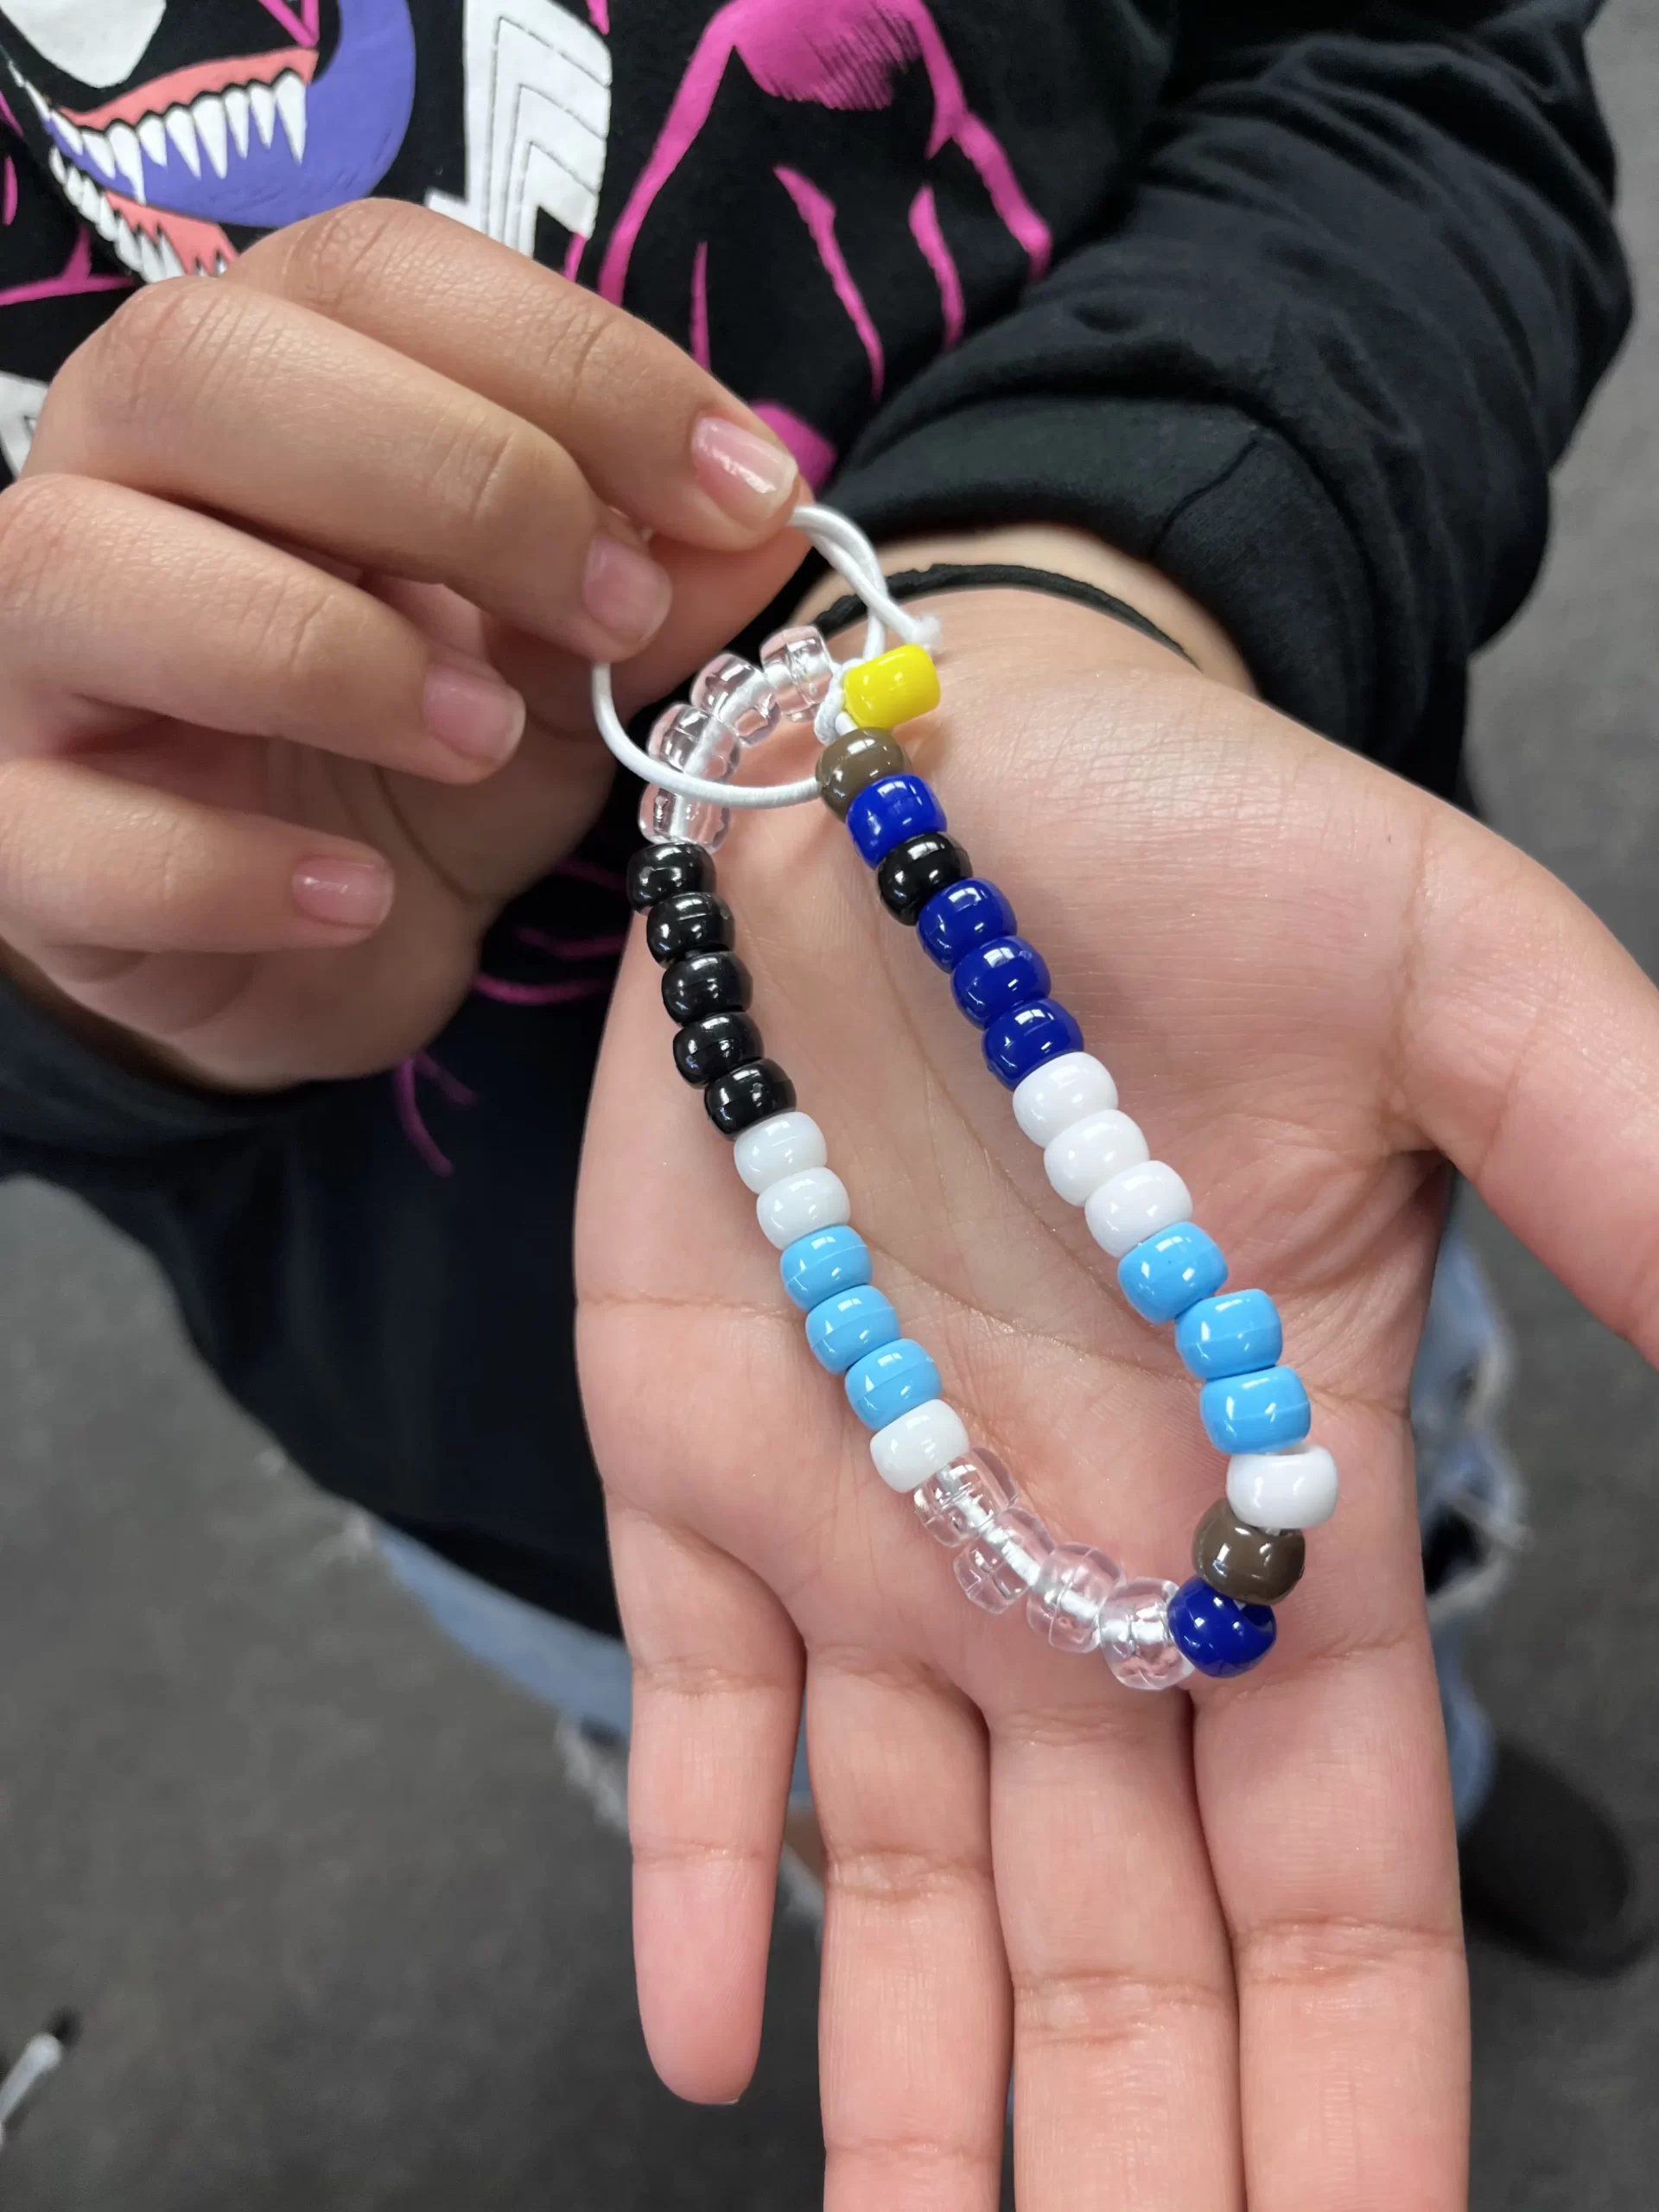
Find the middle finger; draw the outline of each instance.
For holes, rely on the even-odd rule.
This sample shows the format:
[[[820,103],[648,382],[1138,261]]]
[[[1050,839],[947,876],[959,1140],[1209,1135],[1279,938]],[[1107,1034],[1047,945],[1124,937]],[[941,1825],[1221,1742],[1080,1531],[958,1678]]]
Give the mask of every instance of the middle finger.
[[[512,625],[593,658],[626,657],[658,628],[672,596],[668,578],[627,526],[605,510],[564,448],[543,431],[480,395],[353,331],[271,296],[219,284],[168,283],[135,297],[67,362],[48,393],[29,467],[111,479],[153,493],[219,511],[354,564],[446,585]]]
[[[1229,1946],[1211,1874],[1192,1784],[1188,1699],[1122,1692],[1109,1680],[1065,1681],[1084,1661],[1026,1657],[1023,1694],[992,1718],[992,1808],[998,1891],[1014,1997],[1015,2164],[1020,2207],[1046,2212],[1096,2199],[1120,2212],[1158,2212],[1173,2204],[1199,2212],[1230,2212],[1241,2203],[1236,2007]]]

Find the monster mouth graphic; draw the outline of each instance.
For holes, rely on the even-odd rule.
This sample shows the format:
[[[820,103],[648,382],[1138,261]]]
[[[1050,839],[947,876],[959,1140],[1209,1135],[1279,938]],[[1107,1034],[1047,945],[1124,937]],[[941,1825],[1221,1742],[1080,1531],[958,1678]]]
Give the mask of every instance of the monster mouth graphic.
[[[27,79],[18,79],[48,131],[49,168],[67,198],[129,268],[149,281],[183,273],[215,272],[226,267],[226,245],[216,224],[193,219],[171,206],[186,171],[193,182],[230,179],[232,165],[283,150],[296,167],[304,159],[308,130],[307,99],[317,58],[314,50],[296,48],[175,72],[92,111],[55,109]],[[163,209],[149,213],[153,191]]]
[[[145,79],[97,104],[69,103],[41,88],[12,60],[10,72],[40,120],[48,168],[67,200],[130,270],[149,281],[178,274],[220,271],[237,251],[227,229],[274,229],[365,194],[383,177],[401,143],[412,105],[416,47],[406,0],[338,0],[339,36],[328,61],[320,67],[321,22],[317,0],[298,7],[263,0],[267,10],[302,41],[264,53],[205,58]]]

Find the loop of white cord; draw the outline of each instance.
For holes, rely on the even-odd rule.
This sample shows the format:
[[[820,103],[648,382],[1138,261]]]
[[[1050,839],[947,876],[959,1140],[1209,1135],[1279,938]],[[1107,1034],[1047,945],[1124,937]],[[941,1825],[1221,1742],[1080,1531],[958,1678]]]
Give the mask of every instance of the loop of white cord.
[[[939,626],[932,618],[911,615],[888,593],[875,550],[863,532],[840,512],[819,505],[804,505],[792,511],[791,525],[804,534],[868,609],[862,654],[837,674],[815,717],[815,731],[823,743],[837,735],[847,671],[885,652],[888,627],[906,642],[932,645]],[[630,739],[614,705],[610,664],[599,663],[593,669],[591,684],[593,710],[601,734],[613,755],[637,776],[679,797],[733,808],[780,808],[818,798],[816,777],[779,785],[735,785],[701,777],[652,758]]]

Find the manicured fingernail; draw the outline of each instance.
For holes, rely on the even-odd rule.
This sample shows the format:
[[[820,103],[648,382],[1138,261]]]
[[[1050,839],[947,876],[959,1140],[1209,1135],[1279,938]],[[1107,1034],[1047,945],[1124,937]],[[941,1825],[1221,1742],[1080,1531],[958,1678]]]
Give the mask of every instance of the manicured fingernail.
[[[645,553],[603,531],[593,541],[584,576],[583,601],[588,613],[611,638],[632,650],[642,645],[660,627],[671,603],[672,586],[668,574]]]
[[[499,763],[505,760],[516,747],[524,728],[526,710],[523,696],[487,670],[435,662],[429,669],[423,687],[423,712],[430,734],[469,761]]]
[[[390,870],[380,862],[331,857],[303,861],[294,872],[291,893],[296,907],[312,919],[353,930],[377,927],[391,909],[395,887]]]
[[[693,469],[704,492],[734,519],[747,526],[772,520],[791,499],[798,475],[793,458],[779,443],[720,416],[708,415],[698,419],[691,440]]]

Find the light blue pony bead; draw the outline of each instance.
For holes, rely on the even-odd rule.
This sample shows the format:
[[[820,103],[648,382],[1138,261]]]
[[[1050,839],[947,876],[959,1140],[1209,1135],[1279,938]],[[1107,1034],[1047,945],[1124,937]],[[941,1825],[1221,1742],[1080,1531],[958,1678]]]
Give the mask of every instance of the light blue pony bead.
[[[1189,1222],[1160,1230],[1132,1249],[1118,1264],[1119,1282],[1128,1300],[1145,1319],[1158,1325],[1171,1321],[1223,1287],[1228,1274],[1227,1262],[1218,1246],[1204,1230]]]
[[[872,1269],[871,1255],[864,1241],[855,1230],[842,1224],[810,1232],[788,1245],[780,1255],[780,1274],[785,1290],[796,1306],[810,1312],[836,1292],[869,1283]]]
[[[1224,1453],[1236,1454],[1276,1451],[1305,1439],[1311,1427],[1311,1408],[1305,1387],[1294,1370],[1276,1365],[1267,1370],[1211,1382],[1200,1392],[1200,1414],[1211,1442]]]
[[[810,1311],[805,1324],[807,1343],[815,1357],[830,1373],[842,1374],[865,1354],[898,1338],[900,1332],[897,1313],[883,1292],[868,1284],[836,1292]]]
[[[1201,1300],[1179,1315],[1174,1334],[1177,1349],[1190,1370],[1205,1381],[1263,1370],[1277,1363],[1283,1348],[1283,1331],[1279,1313],[1272,1300],[1261,1289],[1248,1289]]]
[[[849,1370],[844,1381],[849,1401],[858,1417],[872,1430],[882,1429],[904,1414],[941,1396],[940,1376],[932,1358],[919,1344],[900,1338],[862,1356]]]

